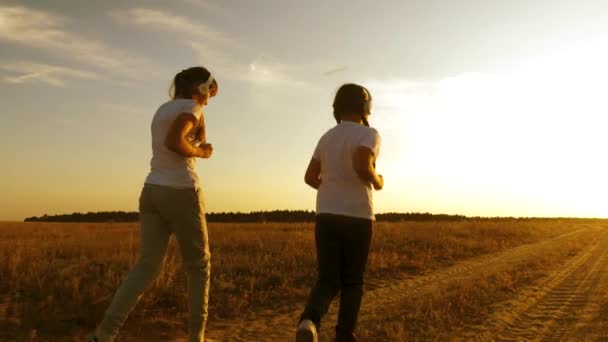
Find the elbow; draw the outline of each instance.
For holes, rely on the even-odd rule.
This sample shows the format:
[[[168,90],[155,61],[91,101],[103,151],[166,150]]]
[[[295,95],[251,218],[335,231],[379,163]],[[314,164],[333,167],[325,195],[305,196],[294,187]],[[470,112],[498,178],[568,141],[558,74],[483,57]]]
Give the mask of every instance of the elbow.
[[[317,176],[313,176],[308,174],[304,176],[304,182],[311,187],[317,190],[320,185],[320,180],[318,174]]]
[[[304,181],[307,185],[312,186],[313,186],[314,182],[311,176],[307,174],[306,174],[304,178]]]
[[[307,169],[306,170],[304,178],[305,183],[315,189],[318,189],[319,186],[321,181],[320,177],[321,175],[321,169],[319,161],[315,160],[316,159],[311,159],[311,161]]]

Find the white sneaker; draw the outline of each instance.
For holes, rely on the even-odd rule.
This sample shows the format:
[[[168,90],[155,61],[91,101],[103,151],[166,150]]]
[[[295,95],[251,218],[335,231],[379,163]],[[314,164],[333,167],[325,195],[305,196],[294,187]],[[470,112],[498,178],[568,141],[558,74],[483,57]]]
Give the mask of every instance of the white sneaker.
[[[311,320],[306,319],[301,321],[297,328],[296,333],[296,342],[318,342],[317,336],[317,332],[316,327]]]

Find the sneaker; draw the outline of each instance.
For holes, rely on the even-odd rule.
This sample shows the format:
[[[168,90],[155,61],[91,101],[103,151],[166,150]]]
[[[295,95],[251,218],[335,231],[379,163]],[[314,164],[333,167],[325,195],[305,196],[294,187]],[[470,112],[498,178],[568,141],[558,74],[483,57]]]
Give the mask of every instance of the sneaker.
[[[296,331],[296,342],[318,342],[317,336],[317,332],[316,327],[312,321],[308,319],[303,319],[299,324]]]
[[[90,336],[87,340],[86,342],[99,342],[99,338],[98,340],[97,336],[93,335],[94,336]]]

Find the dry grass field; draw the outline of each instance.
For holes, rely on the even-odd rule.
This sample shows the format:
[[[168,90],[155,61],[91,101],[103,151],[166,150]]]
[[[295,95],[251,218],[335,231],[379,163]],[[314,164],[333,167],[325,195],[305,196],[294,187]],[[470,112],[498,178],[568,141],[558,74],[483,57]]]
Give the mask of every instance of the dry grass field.
[[[424,222],[378,223],[375,228],[363,306],[360,317],[360,336],[367,341],[468,340],[536,340],[552,337],[558,340],[603,340],[608,321],[608,222],[572,220],[525,221],[521,220],[473,220],[460,222]],[[0,341],[81,341],[101,317],[113,294],[137,257],[139,234],[137,224],[92,224],[10,223],[0,223]],[[315,277],[312,224],[210,224],[212,275],[208,336],[218,341],[290,341],[297,317]],[[181,268],[177,248],[173,240],[165,266],[159,278],[146,293],[124,326],[119,341],[157,341],[178,340],[185,336],[185,276]],[[329,341],[336,310],[332,306],[321,335],[322,341]]]

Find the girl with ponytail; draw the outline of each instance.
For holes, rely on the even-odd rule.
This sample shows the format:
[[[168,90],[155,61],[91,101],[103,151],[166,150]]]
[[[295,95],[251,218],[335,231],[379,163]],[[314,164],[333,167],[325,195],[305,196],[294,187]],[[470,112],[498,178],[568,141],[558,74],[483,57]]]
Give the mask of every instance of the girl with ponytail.
[[[192,67],[176,74],[170,91],[172,99],[160,106],[153,117],[151,126],[152,152],[151,167],[143,187],[139,200],[141,244],[138,260],[118,290],[90,342],[104,342],[113,341],[126,318],[150,283],[156,278],[162,267],[170,236],[174,234],[179,244],[183,264],[188,276],[189,342],[204,342],[207,313],[210,272],[210,255],[204,205],[200,181],[195,170],[196,158],[210,158],[213,151],[212,145],[206,142],[202,109],[218,92],[218,84],[209,71],[202,67]]]
[[[340,292],[340,304],[335,341],[356,341],[355,329],[363,292],[364,274],[370,248],[374,216],[372,198],[373,189],[380,190],[385,185],[382,176],[377,174],[375,168],[375,161],[379,154],[380,137],[377,131],[369,126],[368,119],[371,113],[371,93],[365,88],[356,84],[345,84],[337,91],[333,105],[333,112],[337,125],[325,133],[318,142],[305,174],[305,182],[317,191],[315,234],[318,272],[318,278],[312,290],[296,331],[296,342],[316,342],[321,320],[336,295]]]

